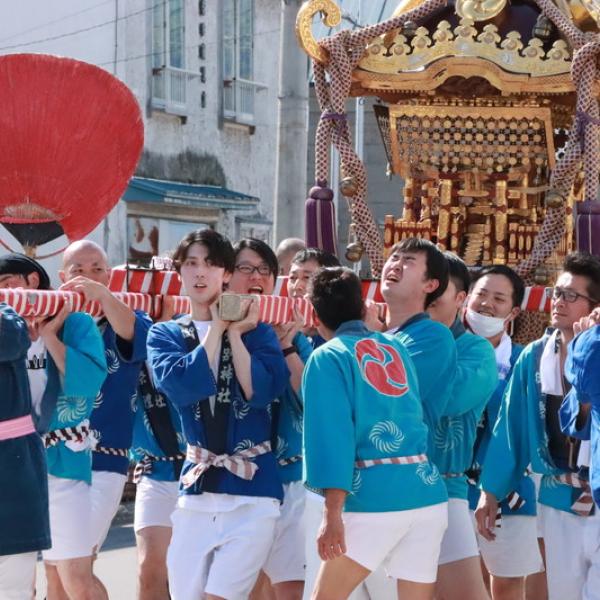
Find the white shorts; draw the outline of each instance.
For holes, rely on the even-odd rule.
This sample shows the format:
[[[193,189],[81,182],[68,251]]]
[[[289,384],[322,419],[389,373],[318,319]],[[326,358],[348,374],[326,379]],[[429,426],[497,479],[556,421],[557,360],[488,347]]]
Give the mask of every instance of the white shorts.
[[[600,599],[600,514],[597,507],[595,515],[588,517],[578,516],[543,505],[538,505],[544,532],[549,600],[564,600],[568,599],[595,600]]]
[[[92,520],[91,527],[93,544],[95,553],[99,552],[106,538],[113,519],[117,512],[123,493],[124,488],[126,481],[126,476],[119,473],[104,471],[93,471],[92,476],[91,494],[92,510]]]
[[[244,504],[226,512],[206,512],[177,507],[172,515],[173,533],[167,556],[169,587],[173,600],[196,600],[208,593],[231,600],[247,600],[273,543],[276,523],[279,516],[279,504],[278,500],[262,499],[257,503]]]
[[[537,538],[537,516],[526,516],[512,515],[510,516],[502,516],[501,527],[493,529],[496,537],[492,542],[487,540],[477,533],[477,538],[481,555],[490,574],[497,577],[522,577],[544,571],[543,562]],[[474,514],[471,512],[475,530],[477,529]]]
[[[472,524],[472,518],[470,513],[468,500],[454,498],[450,498],[448,502],[448,526],[442,540],[439,562],[440,566],[446,564],[462,560],[468,558],[479,556],[479,551],[476,534]]]
[[[93,545],[91,527],[91,518],[92,512],[90,487],[86,482],[60,478],[48,475],[49,497],[49,511],[52,548],[42,551],[44,560],[50,562],[91,556]]]
[[[281,514],[277,522],[275,532],[275,538],[268,557],[263,569],[273,584],[290,581],[304,581],[306,568],[305,549],[305,535],[304,516],[306,492],[302,482],[298,481],[284,485],[284,499],[281,508]]]
[[[540,505],[537,501],[541,485],[542,475],[537,473],[532,473],[530,476],[534,483],[535,487],[535,495],[537,506],[537,514],[536,518],[537,528],[537,538],[543,538],[543,534],[542,517],[540,511]]]
[[[34,591],[35,572],[37,557],[37,552],[0,556],[0,598],[3,600],[32,600]]]
[[[147,527],[158,526],[172,528],[171,516],[176,507],[178,495],[178,490],[179,484],[175,481],[161,481],[152,479],[148,477],[142,477],[137,484],[136,489],[134,520],[134,530],[136,533]]]
[[[389,577],[420,583],[432,583],[436,582],[439,555],[442,538],[448,522],[448,513],[447,502],[434,505],[405,511],[373,513],[342,513],[345,528],[346,556],[373,572],[382,564]]]
[[[305,582],[303,600],[310,600],[312,596],[312,592],[315,586],[321,562],[318,552],[317,545],[317,539],[323,515],[324,499],[323,497],[307,490],[305,493],[305,508],[303,521],[305,526],[305,559],[306,563]]]

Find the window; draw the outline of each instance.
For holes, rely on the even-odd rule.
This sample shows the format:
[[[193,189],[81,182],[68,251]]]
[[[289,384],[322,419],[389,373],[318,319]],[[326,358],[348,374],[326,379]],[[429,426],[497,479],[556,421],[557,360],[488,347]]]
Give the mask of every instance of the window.
[[[254,0],[222,0],[223,20],[222,42],[223,54],[223,113],[226,118],[246,123],[252,123],[254,116],[255,91],[262,87],[253,80],[253,52]]]
[[[165,0],[156,2],[153,8],[152,19],[153,23],[152,36],[152,105],[165,111],[183,115],[187,114],[188,82],[193,75],[185,69],[185,0]]]

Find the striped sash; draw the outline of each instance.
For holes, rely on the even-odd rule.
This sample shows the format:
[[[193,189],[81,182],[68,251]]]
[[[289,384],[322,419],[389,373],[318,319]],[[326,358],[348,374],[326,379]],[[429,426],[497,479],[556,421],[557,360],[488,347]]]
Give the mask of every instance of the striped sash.
[[[282,458],[278,460],[279,467],[283,467],[300,462],[303,458],[302,455],[297,455],[286,458]]]
[[[96,445],[93,451],[99,453],[112,456],[125,457],[126,459],[129,455],[129,449],[121,448],[113,448]]]
[[[136,484],[140,481],[142,476],[152,473],[154,462],[174,462],[186,459],[184,454],[178,454],[174,456],[156,456],[146,453],[142,459],[136,463],[133,475],[133,483]]]
[[[555,475],[554,479],[559,482],[568,485],[573,488],[582,490],[581,492],[571,507],[571,510],[578,515],[586,517],[591,515],[594,508],[594,502],[589,481],[582,478],[578,475],[574,473],[566,473],[559,475]]]
[[[76,426],[61,428],[50,431],[42,436],[46,448],[52,447],[61,442],[76,442],[81,443],[87,440],[91,435],[90,425],[88,420],[84,420]],[[81,450],[85,449],[83,446]]]
[[[423,463],[428,461],[427,454],[419,454],[419,455],[392,457],[380,458],[376,459],[358,460],[355,462],[355,466],[360,469],[373,467],[375,466],[389,464],[400,464],[405,465]]]
[[[186,459],[195,464],[182,478],[182,483],[185,488],[191,487],[209,468],[214,467],[226,469],[236,476],[246,480],[252,480],[258,468],[258,466],[251,460],[256,457],[267,453],[271,451],[271,446],[270,441],[266,441],[250,448],[242,450],[231,455],[223,454],[217,455],[204,448],[197,446],[188,445],[186,455]]]

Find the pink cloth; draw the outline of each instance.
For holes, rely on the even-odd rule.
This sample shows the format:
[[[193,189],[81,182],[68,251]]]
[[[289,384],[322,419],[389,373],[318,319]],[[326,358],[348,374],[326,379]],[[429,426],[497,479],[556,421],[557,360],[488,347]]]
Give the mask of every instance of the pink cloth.
[[[35,432],[35,429],[31,415],[27,415],[20,417],[3,421],[0,421],[0,441],[3,441],[28,435]]]

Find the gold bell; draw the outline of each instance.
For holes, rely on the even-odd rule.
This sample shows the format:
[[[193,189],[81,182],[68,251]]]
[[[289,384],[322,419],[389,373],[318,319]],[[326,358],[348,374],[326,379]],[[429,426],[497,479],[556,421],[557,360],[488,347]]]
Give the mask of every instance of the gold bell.
[[[340,191],[343,195],[347,197],[351,197],[355,196],[358,190],[357,184],[355,178],[351,176],[345,177],[341,180],[340,185]]]
[[[538,38],[543,41],[547,41],[553,33],[553,26],[550,20],[544,15],[540,14],[537,19],[532,32],[534,37]]]
[[[355,263],[360,261],[364,252],[364,247],[360,241],[356,241],[349,244],[346,248],[345,254],[345,258],[349,261]]]
[[[565,199],[563,195],[559,191],[555,189],[551,189],[546,193],[545,198],[545,203],[548,208],[557,209],[562,207],[565,203]]]
[[[548,270],[544,267],[539,267],[534,273],[534,283],[537,285],[547,285],[550,278],[550,274]]]

